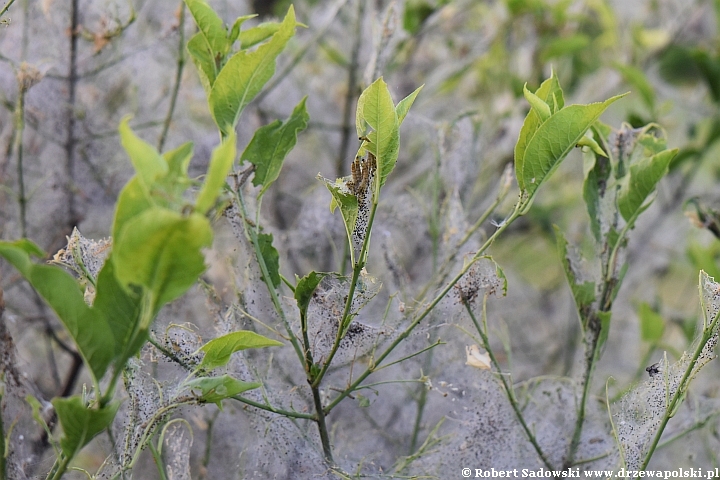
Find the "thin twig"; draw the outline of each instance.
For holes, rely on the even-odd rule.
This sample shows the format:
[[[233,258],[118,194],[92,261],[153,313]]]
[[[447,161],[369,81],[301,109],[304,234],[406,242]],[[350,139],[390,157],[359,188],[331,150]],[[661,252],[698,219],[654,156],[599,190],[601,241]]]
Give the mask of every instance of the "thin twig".
[[[498,237],[518,218],[527,211],[532,201],[532,197],[525,199],[521,199],[516,205],[513,212],[507,219],[487,240],[480,248],[473,258],[464,265],[455,277],[448,282],[436,296],[422,311],[405,329],[383,352],[377,359],[375,364],[368,367],[347,389],[328,404],[325,408],[325,412],[328,413],[343,400],[346,396],[359,387],[362,382],[378,368],[384,359],[388,357],[393,350],[408,337],[411,333],[434,309],[440,302],[466,273]]]
[[[318,42],[327,32],[341,8],[347,3],[347,0],[340,0],[332,7],[328,20],[324,26],[318,30],[316,34],[298,51],[287,65],[267,83],[265,87],[255,98],[252,103],[259,105],[291,72],[300,62],[305,55],[309,50],[311,46]]]
[[[27,238],[27,219],[26,215],[27,203],[27,199],[25,191],[25,187],[23,161],[23,145],[24,117],[25,89],[22,85],[22,81],[18,78],[18,99],[15,106],[14,117],[14,132],[13,149],[17,158],[18,194],[19,216],[21,238]]]
[[[158,141],[158,151],[162,151],[166,140],[167,135],[175,108],[182,79],[185,62],[185,38],[184,33],[185,11],[185,2],[181,0],[178,23],[178,31],[179,35],[176,72],[173,88],[171,95],[170,104],[163,126],[162,132]]]
[[[67,179],[67,205],[68,217],[67,226],[71,228],[79,223],[76,200],[74,176],[75,167],[74,163],[76,114],[75,116],[76,91],[78,78],[77,65],[78,50],[79,4],[79,0],[72,0],[71,5],[71,13],[69,33],[70,39],[69,70],[67,81],[67,86],[68,96],[66,114],[66,136],[64,148],[65,150],[65,167]]]
[[[0,17],[6,13],[9,9],[12,4],[13,4],[15,0],[9,0],[9,2],[1,9],[0,10]]]
[[[553,467],[542,450],[535,437],[525,421],[516,398],[513,387],[509,383],[500,366],[489,343],[489,339],[485,330],[487,328],[486,321],[487,316],[486,312],[487,294],[483,298],[483,326],[482,328],[473,312],[467,299],[460,298],[464,306],[483,341],[483,347],[489,355],[493,368],[495,369],[502,384],[512,408],[528,439],[535,449],[538,455],[548,470],[553,470]]]
[[[351,113],[353,104],[356,97],[357,81],[357,72],[359,60],[359,55],[362,38],[362,28],[364,12],[365,0],[355,0],[357,5],[355,24],[354,39],[350,60],[348,67],[347,89],[342,117],[341,139],[340,146],[336,160],[336,176],[340,178],[343,174],[343,166],[344,165],[352,131],[352,117]]]

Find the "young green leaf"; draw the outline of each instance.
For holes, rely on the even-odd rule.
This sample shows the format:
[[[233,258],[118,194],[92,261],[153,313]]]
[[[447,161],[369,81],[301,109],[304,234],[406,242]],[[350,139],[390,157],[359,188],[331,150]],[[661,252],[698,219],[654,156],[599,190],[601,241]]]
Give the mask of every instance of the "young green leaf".
[[[191,59],[195,65],[206,95],[209,95],[217,76],[217,65],[214,56],[201,32],[199,32],[191,37],[187,44],[187,49]]]
[[[612,312],[608,311],[598,311],[596,314],[600,322],[600,331],[598,339],[596,351],[596,355],[599,356],[603,350],[604,343],[606,342],[609,334]]]
[[[232,47],[233,43],[240,38],[241,31],[241,27],[244,22],[250,19],[254,18],[258,16],[257,14],[252,14],[248,15],[242,16],[236,19],[228,33],[227,40],[228,50]]]
[[[227,33],[223,22],[205,0],[184,0],[197,24],[203,39],[215,58],[221,58],[226,53],[228,48],[227,41]]]
[[[241,49],[246,49],[258,44],[268,39],[280,29],[281,24],[276,22],[265,22],[241,32],[239,36]]]
[[[204,259],[201,249],[210,246],[212,239],[212,230],[208,221],[203,215],[193,213],[186,217],[179,213],[166,209],[153,207],[127,221],[115,241],[111,258],[114,263],[116,275],[122,284],[143,286],[151,292],[154,300],[153,308],[157,308],[181,295],[194,284],[198,277],[205,269]]]
[[[409,110],[413,104],[417,96],[424,86],[423,84],[414,91],[399,102],[395,108],[398,119],[398,123],[401,125]]]
[[[523,87],[523,93],[525,98],[528,102],[539,118],[541,123],[546,121],[552,114],[549,105],[542,99],[535,94],[531,92],[527,89],[527,83]]]
[[[521,190],[525,190],[522,174],[524,164],[525,152],[527,145],[534,135],[542,122],[536,111],[531,108],[525,119],[516,144],[514,153],[516,177]],[[557,77],[553,71],[550,77],[543,82],[535,93],[536,96],[551,107],[551,113],[555,113],[564,107],[564,96]]]
[[[159,177],[165,175],[168,171],[168,164],[157,151],[153,146],[136,136],[128,125],[129,117],[124,117],[120,124],[119,131],[122,145],[128,154],[135,170],[142,182],[145,188],[149,189]]]
[[[232,354],[238,351],[254,348],[260,348],[274,346],[282,346],[282,343],[268,338],[251,331],[237,331],[216,338],[208,342],[199,349],[199,351],[204,351],[205,355],[200,365],[200,367],[208,371],[220,367],[225,366],[229,361]]]
[[[213,150],[206,177],[196,202],[195,210],[202,214],[206,214],[214,204],[219,194],[227,176],[233,164],[236,154],[236,136],[233,130],[225,139],[221,144]]]
[[[665,325],[664,319],[645,302],[640,304],[638,311],[640,322],[641,339],[644,341],[654,343],[658,342],[662,337]]]
[[[600,156],[607,157],[606,153],[602,150],[597,142],[591,137],[584,135],[578,142],[576,146],[579,147],[587,147],[595,153]]]
[[[285,158],[296,144],[298,133],[306,128],[309,117],[306,108],[306,97],[305,96],[294,109],[289,118],[284,122],[277,120],[258,129],[250,142],[241,156],[241,160],[246,160],[255,165],[256,169],[253,178],[253,186],[263,185],[258,197],[262,195],[278,177]]]
[[[297,281],[294,297],[297,302],[301,317],[304,317],[306,313],[312,298],[312,295],[319,284],[329,273],[317,272],[312,271],[307,275]]]
[[[96,435],[106,429],[114,419],[121,402],[117,401],[111,403],[100,409],[86,407],[79,395],[65,398],[54,398],[52,403],[63,430],[63,436],[60,441],[61,448],[65,457],[72,458],[84,446],[90,442]]]
[[[381,77],[363,91],[358,101],[356,117],[358,121],[357,128],[359,132],[364,132],[366,123],[372,129],[363,145],[369,151],[376,157],[377,166],[375,196],[376,202],[379,190],[385,182],[387,177],[394,168],[399,153],[399,123],[397,114],[387,85]]]
[[[16,242],[0,242],[0,255],[13,265],[55,312],[75,342],[79,351],[96,382],[102,377],[113,359],[116,348],[112,331],[105,319],[85,303],[83,293],[78,283],[69,273],[57,266],[36,264],[31,261],[29,254],[43,253],[37,246],[26,240]]]
[[[677,155],[678,149],[664,151],[650,157],[642,158],[630,166],[628,174],[622,179],[620,191],[618,197],[618,209],[626,222],[644,210],[643,204],[650,194],[654,191],[657,184],[662,177],[666,175],[670,161]]]
[[[210,377],[198,378],[190,381],[185,384],[190,390],[200,390],[199,401],[209,403],[214,403],[221,407],[220,402],[224,399],[237,395],[252,389],[259,388],[262,384],[241,381],[233,378],[228,375],[224,375],[219,377]]]
[[[257,236],[261,254],[267,268],[271,283],[276,288],[280,287],[281,281],[279,270],[279,253],[272,244],[273,238],[273,234],[267,234],[261,233]]]
[[[235,127],[242,111],[258,93],[275,72],[275,65],[276,59],[293,35],[297,24],[295,17],[294,9],[291,5],[278,31],[273,34],[270,40],[253,51],[242,50],[231,57],[218,75],[212,87],[208,100],[212,115],[221,132],[225,135],[229,134]]]
[[[161,155],[168,165],[169,171],[167,177],[169,179],[174,183],[180,182],[187,178],[187,174],[188,166],[193,156],[194,146],[192,142],[187,142],[174,149]]]
[[[525,148],[522,163],[522,171],[518,172],[519,184],[524,185],[524,189],[531,197],[543,182],[559,165],[567,155],[577,144],[591,125],[595,122],[610,104],[624,95],[619,95],[611,98],[603,102],[585,105],[571,105],[560,110],[539,126]]]
[[[654,109],[655,103],[655,91],[645,74],[641,70],[634,66],[630,65],[624,65],[619,63],[615,63],[614,66],[623,77],[626,82],[637,89],[643,101],[649,109]]]

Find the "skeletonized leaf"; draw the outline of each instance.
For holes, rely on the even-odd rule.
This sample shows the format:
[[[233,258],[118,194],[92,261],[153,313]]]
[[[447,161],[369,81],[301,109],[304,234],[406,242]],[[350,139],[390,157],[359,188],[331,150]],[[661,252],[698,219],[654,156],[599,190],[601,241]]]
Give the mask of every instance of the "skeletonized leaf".
[[[595,283],[590,281],[581,281],[576,274],[575,269],[578,265],[573,265],[568,255],[568,243],[563,234],[557,226],[554,226],[557,242],[557,246],[565,274],[573,296],[579,314],[583,323],[586,321],[589,310],[595,300]]]
[[[352,194],[336,182],[332,182],[324,177],[318,176],[319,179],[323,181],[333,197],[330,206],[331,212],[335,212],[335,208],[340,208],[341,214],[346,230],[348,238],[351,238],[355,228],[359,208],[357,197]]]

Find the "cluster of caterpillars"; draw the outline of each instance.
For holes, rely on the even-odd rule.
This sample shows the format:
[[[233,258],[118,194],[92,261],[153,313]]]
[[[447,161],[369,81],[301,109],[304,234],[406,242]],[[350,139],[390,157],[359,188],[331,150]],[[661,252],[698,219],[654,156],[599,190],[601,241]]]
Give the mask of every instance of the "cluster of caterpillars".
[[[351,166],[352,178],[347,181],[346,185],[351,194],[357,198],[358,206],[357,216],[352,236],[354,246],[356,253],[360,253],[367,231],[372,193],[371,193],[377,167],[376,157],[372,153],[368,151],[364,157],[357,156]]]
[[[366,158],[360,157],[356,157],[351,166],[352,179],[347,182],[347,186],[351,193],[357,197],[364,196],[370,187],[377,167],[376,158],[369,150]]]

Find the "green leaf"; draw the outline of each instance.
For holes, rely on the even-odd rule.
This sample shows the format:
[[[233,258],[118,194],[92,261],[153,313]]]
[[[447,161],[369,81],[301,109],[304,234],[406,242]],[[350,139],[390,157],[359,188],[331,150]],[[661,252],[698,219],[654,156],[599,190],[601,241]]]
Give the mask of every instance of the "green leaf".
[[[525,190],[522,175],[525,153],[527,145],[542,123],[542,121],[535,110],[531,108],[525,119],[515,147],[514,153],[516,177],[521,190]],[[551,107],[551,112],[555,113],[564,107],[564,96],[557,77],[553,71],[550,78],[544,81],[535,93],[536,96]]]
[[[113,222],[112,237],[116,239],[119,238],[120,233],[127,221],[147,210],[155,207],[148,191],[144,186],[140,177],[136,175],[130,179],[121,191],[116,205]]]
[[[136,136],[128,125],[129,117],[124,117],[120,124],[119,131],[122,145],[128,154],[135,170],[142,182],[145,188],[149,189],[159,177],[165,175],[168,171],[168,164],[157,151],[153,146]]]
[[[281,28],[281,24],[276,22],[265,22],[241,32],[239,36],[241,48],[246,49],[258,44],[268,39]]]
[[[424,86],[424,83],[414,91],[399,102],[395,108],[398,119],[398,123],[401,125],[409,110],[413,104],[417,96]]]
[[[190,56],[198,71],[199,76],[206,95],[210,95],[209,94],[217,76],[217,66],[212,52],[208,46],[205,39],[201,33],[197,33],[190,38],[187,44],[187,49]]]
[[[191,161],[194,149],[194,146],[192,142],[187,142],[173,150],[166,152],[162,156],[168,165],[169,171],[167,177],[172,178],[174,182],[187,177],[187,173],[189,162]]]
[[[598,339],[598,342],[596,350],[596,354],[598,358],[603,350],[602,348],[607,340],[609,334],[611,319],[612,312],[608,311],[598,311],[597,315],[600,321],[600,325],[601,327]]]
[[[208,220],[202,215],[194,213],[186,217],[167,209],[153,207],[127,221],[115,241],[111,258],[114,263],[116,274],[120,282],[126,286],[134,284],[147,288],[153,295],[153,308],[157,308],[181,295],[194,284],[201,273],[205,270],[204,259],[201,248],[210,246],[212,239],[212,231]]]
[[[274,346],[282,346],[282,343],[265,337],[251,331],[236,331],[214,339],[208,342],[198,350],[204,351],[205,355],[199,367],[209,370],[224,366],[228,363],[232,354],[238,351],[253,348],[260,348]]]
[[[146,339],[147,330],[139,331],[137,327],[141,317],[142,303],[142,297],[139,293],[127,290],[119,283],[115,273],[114,261],[107,259],[98,275],[96,292],[93,307],[107,322],[113,335],[115,348],[114,356],[120,360],[116,364],[116,368],[123,366],[125,360],[139,351]]]
[[[195,210],[201,214],[205,214],[211,209],[220,193],[229,172],[232,167],[236,153],[236,136],[234,131],[227,136],[219,146],[215,148],[212,154],[206,177],[196,202]]]
[[[654,191],[657,184],[662,177],[667,173],[669,164],[672,159],[677,153],[679,149],[673,149],[664,151],[650,157],[646,157],[639,160],[630,166],[628,174],[621,181],[621,186],[618,197],[618,209],[626,222],[641,212],[643,208],[643,204],[650,194]]]
[[[200,394],[199,399],[201,402],[214,403],[220,407],[220,403],[223,399],[231,397],[252,389],[259,388],[262,384],[254,382],[246,382],[234,379],[228,375],[224,375],[219,377],[207,377],[195,379],[186,383],[187,387],[192,390],[199,390]]]
[[[253,180],[254,186],[263,185],[258,195],[259,198],[278,177],[285,158],[296,144],[298,133],[306,128],[309,118],[306,108],[306,97],[304,97],[294,109],[292,113],[284,123],[278,120],[258,129],[250,142],[241,156],[241,160],[246,160],[255,165],[256,169]]]
[[[100,409],[94,409],[86,407],[79,395],[65,398],[54,398],[52,403],[63,430],[63,436],[60,442],[63,453],[66,457],[71,458],[84,446],[90,442],[95,436],[107,428],[114,419],[121,402],[117,401],[111,403]]]
[[[227,51],[227,33],[223,22],[205,0],[184,0],[197,24],[201,34],[208,47],[212,52],[214,57],[221,58]]]
[[[243,16],[237,18],[232,27],[228,33],[227,42],[229,49],[234,42],[240,38],[241,30],[241,25],[246,21],[253,18],[258,17],[257,13]],[[242,48],[242,41],[241,46]]]
[[[595,293],[596,286],[594,282],[586,281],[580,282],[576,275],[575,270],[576,266],[572,265],[568,253],[568,242],[559,228],[555,224],[554,228],[556,236],[558,252],[565,272],[566,278],[570,287],[581,321],[585,326],[590,309],[596,298]]]
[[[610,104],[624,95],[619,95],[611,98],[603,102],[586,105],[573,105],[565,107],[554,114],[546,121],[542,123],[527,144],[521,163],[522,169],[518,177],[523,179],[518,182],[523,184],[525,191],[531,196],[549,175],[559,166],[561,162]]]
[[[276,289],[281,285],[281,280],[279,272],[279,254],[272,244],[273,238],[272,234],[259,233],[258,236],[258,240],[262,257],[268,270],[271,282]]]
[[[0,242],[0,255],[13,265],[41,296],[57,315],[77,345],[78,350],[92,374],[96,382],[102,377],[113,359],[116,348],[112,331],[105,319],[85,303],[83,292],[76,280],[62,268],[52,265],[34,264],[28,254],[43,253],[37,246],[26,240],[15,242]]]
[[[607,157],[606,153],[602,150],[598,143],[591,137],[584,135],[578,142],[576,146],[579,147],[587,147],[591,150],[596,154],[603,157]]]
[[[584,34],[575,34],[570,36],[553,38],[543,49],[541,55],[542,61],[545,62],[553,58],[579,53],[590,45],[591,41],[590,37]]]
[[[172,202],[176,202],[182,201],[184,193],[191,184],[187,174],[188,165],[192,158],[194,148],[192,142],[188,142],[173,150],[165,153],[162,156],[168,165],[169,170],[167,174],[159,179],[157,183],[160,185],[163,191],[170,194],[166,197]]]
[[[234,129],[240,115],[243,110],[261,90],[264,85],[274,75],[276,58],[282,51],[294,33],[296,24],[294,9],[291,5],[287,14],[280,27],[268,42],[251,52],[244,50],[237,53],[231,57],[218,75],[208,98],[210,108],[213,118],[223,134],[227,135]]]
[[[614,66],[623,77],[626,82],[638,90],[641,98],[648,108],[654,109],[655,103],[655,91],[645,75],[641,70],[634,66],[615,63]]]
[[[549,105],[542,99],[535,94],[531,92],[527,89],[527,83],[523,87],[523,94],[525,98],[528,102],[540,120],[540,123],[545,122],[552,114]]]
[[[641,340],[652,343],[657,343],[662,337],[664,331],[665,323],[661,315],[654,311],[648,303],[644,302],[639,305],[638,314],[640,321]]]
[[[319,284],[329,273],[317,272],[312,271],[309,274],[298,280],[294,294],[300,313],[301,317],[305,316],[314,292]]]
[[[409,34],[414,35],[418,33],[422,27],[423,24],[430,15],[435,12],[436,8],[425,0],[410,0],[405,3],[405,7],[403,17],[403,27]]]
[[[399,123],[397,114],[387,85],[381,77],[363,91],[358,101],[356,117],[359,136],[363,136],[366,123],[373,131],[366,136],[367,140],[362,145],[375,156],[377,164],[376,185],[374,195],[376,200],[380,188],[385,182],[387,177],[394,168],[399,153]]]

